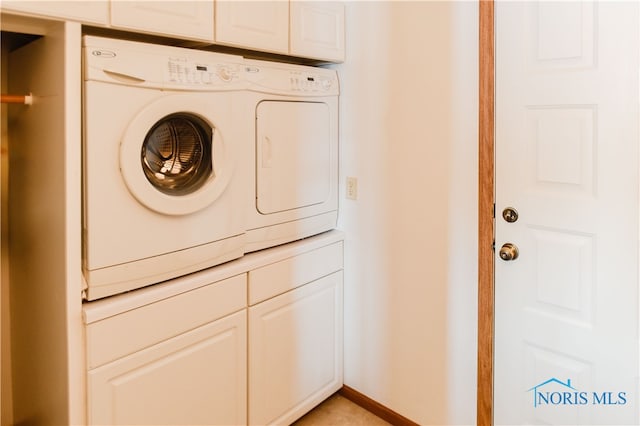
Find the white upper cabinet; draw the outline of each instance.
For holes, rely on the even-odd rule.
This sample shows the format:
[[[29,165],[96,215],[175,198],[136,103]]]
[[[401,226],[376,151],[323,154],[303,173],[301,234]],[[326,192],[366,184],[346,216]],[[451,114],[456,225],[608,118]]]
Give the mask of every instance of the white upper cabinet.
[[[196,0],[182,1],[143,1],[111,0],[111,26],[117,28],[152,33],[160,35],[178,37],[212,42],[214,38],[214,1],[200,1]]]
[[[118,29],[225,45],[265,52],[341,63],[345,58],[345,16],[344,3],[335,1],[285,0],[173,0],[169,1],[149,0],[41,1],[5,0],[0,3],[3,11],[46,16]]]
[[[344,41],[344,4],[340,2],[307,1],[303,0],[286,1],[282,0],[240,1],[221,0],[216,2],[216,26],[215,43],[269,52],[330,61],[343,61],[345,56]]]
[[[108,24],[109,14],[109,2],[106,0],[84,1],[36,1],[14,0],[3,0],[1,6],[3,11],[13,11],[23,13],[61,18],[85,23],[100,24],[104,25]]]
[[[215,37],[216,43],[234,46],[250,48],[275,53],[288,54],[289,30],[289,1],[234,1],[224,0],[216,2],[216,22]]]
[[[345,16],[344,5],[339,2],[293,0],[290,4],[290,54],[296,56],[307,57],[337,61],[345,61],[344,38]]]

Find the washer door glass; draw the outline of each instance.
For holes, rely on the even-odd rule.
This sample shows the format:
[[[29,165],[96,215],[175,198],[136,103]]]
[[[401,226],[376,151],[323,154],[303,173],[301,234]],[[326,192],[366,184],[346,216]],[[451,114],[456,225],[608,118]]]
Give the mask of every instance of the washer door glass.
[[[150,130],[146,136],[141,149],[141,162],[146,178],[156,189],[166,194],[176,196],[187,195],[201,188],[213,175],[211,145],[213,129],[201,119],[193,115],[177,113],[167,116],[160,120]]]
[[[208,207],[223,195],[233,176],[235,160],[232,141],[236,138],[228,104],[223,98],[212,98],[208,95],[188,93],[164,96],[146,106],[132,119],[122,136],[119,155],[120,171],[129,193],[143,206],[158,213],[169,215],[183,215],[192,214]]]

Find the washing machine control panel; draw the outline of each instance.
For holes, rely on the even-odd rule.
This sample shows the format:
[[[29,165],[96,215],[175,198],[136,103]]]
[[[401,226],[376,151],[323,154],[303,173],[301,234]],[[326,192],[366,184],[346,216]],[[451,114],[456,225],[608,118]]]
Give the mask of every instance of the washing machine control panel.
[[[165,82],[177,86],[216,86],[237,81],[241,78],[241,66],[237,64],[221,63],[208,63],[201,61],[193,61],[186,57],[170,57],[167,61],[167,67],[165,75]]]
[[[83,36],[83,78],[87,81],[97,81],[141,87],[174,90],[201,91],[234,90],[244,88],[243,70],[244,60],[241,56],[176,47],[91,36]]]

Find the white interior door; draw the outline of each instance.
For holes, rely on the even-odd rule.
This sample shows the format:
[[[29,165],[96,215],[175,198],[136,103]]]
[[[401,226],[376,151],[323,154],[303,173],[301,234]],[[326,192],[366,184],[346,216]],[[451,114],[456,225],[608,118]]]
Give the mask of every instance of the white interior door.
[[[638,224],[639,26],[638,2],[496,2],[496,202],[494,419],[496,424],[638,424]],[[510,261],[501,259],[500,249],[507,242],[519,248],[519,258]],[[501,214],[506,207],[514,207],[518,213],[516,222],[507,222]]]

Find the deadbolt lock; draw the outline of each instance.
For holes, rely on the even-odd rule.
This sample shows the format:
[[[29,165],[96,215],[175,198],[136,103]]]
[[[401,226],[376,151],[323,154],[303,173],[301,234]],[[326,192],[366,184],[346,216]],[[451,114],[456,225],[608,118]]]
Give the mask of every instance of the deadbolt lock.
[[[518,247],[511,243],[505,243],[501,248],[499,252],[499,255],[502,260],[507,261],[511,261],[517,259],[519,255],[519,252]]]
[[[506,222],[511,223],[516,222],[518,219],[518,213],[516,209],[512,207],[508,207],[503,210],[502,215],[503,218]]]

